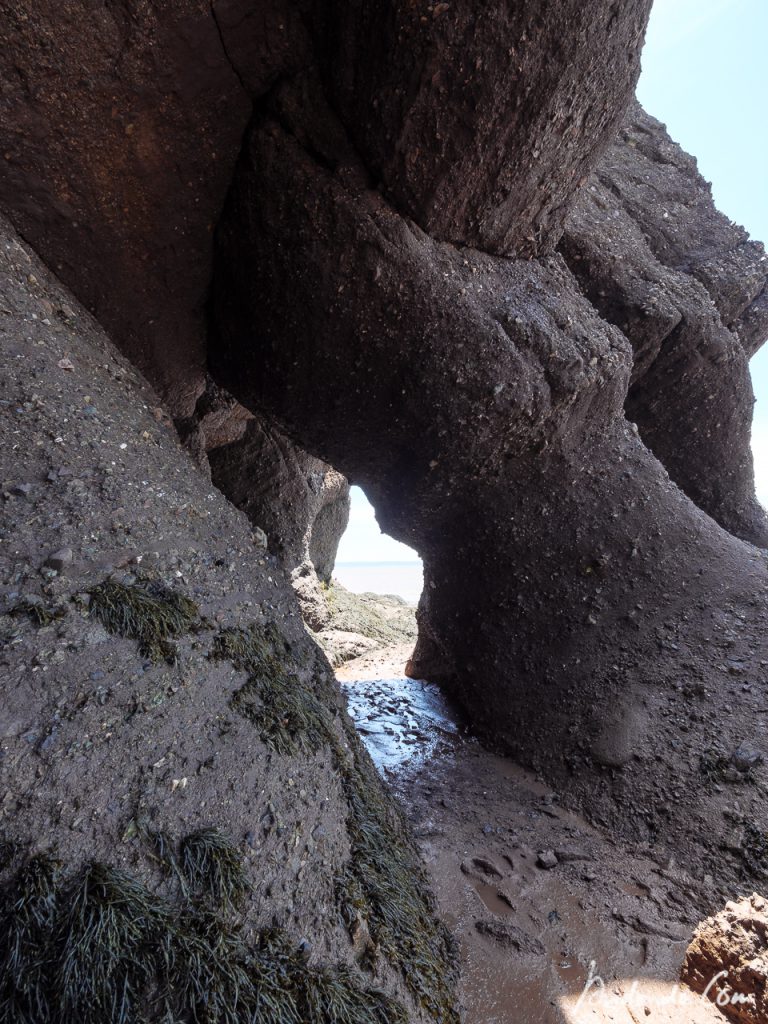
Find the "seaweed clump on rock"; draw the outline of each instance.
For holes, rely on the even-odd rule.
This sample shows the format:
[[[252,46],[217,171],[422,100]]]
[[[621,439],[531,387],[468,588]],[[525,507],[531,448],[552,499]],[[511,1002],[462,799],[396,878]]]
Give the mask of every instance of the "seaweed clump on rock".
[[[76,1020],[88,1024],[130,1024],[194,1022],[202,1024],[239,1024],[244,1020],[284,1024],[326,1024],[329,1020],[352,1024],[403,1024],[408,1018],[403,1008],[380,990],[368,990],[348,967],[312,966],[284,934],[274,929],[263,931],[249,945],[234,906],[248,887],[233,844],[214,829],[181,840],[179,862],[192,864],[195,894],[181,886],[173,895],[158,895],[127,872],[95,862],[68,876],[54,858],[39,854],[21,865],[5,888],[0,913],[2,932],[0,939],[0,1021],[4,1024],[59,1024]]]

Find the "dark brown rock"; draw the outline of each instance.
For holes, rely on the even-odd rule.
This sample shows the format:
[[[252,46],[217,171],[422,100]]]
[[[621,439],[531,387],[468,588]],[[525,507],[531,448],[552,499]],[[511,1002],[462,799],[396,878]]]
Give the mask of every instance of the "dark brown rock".
[[[634,364],[626,405],[627,417],[638,425],[642,437],[686,494],[730,532],[760,545],[768,543],[765,515],[755,499],[750,433],[754,400],[747,359],[768,332],[768,310],[763,309],[768,266],[762,247],[715,209],[708,184],[698,174],[694,160],[669,139],[662,125],[634,105],[617,141],[609,148],[568,219],[560,249],[586,293],[603,317],[620,328],[632,343]]]
[[[342,475],[296,446],[261,416],[251,416],[244,424],[242,436],[226,444],[208,449],[212,480],[251,521],[265,531],[270,551],[278,555],[289,573],[306,563],[313,567],[320,581],[329,582],[339,542],[347,524],[349,509],[349,485]]]
[[[312,964],[349,967],[353,1001],[374,983],[356,965],[351,937],[342,920],[340,878],[355,868],[353,828],[375,800],[382,888],[391,893],[414,882],[419,917],[415,929],[446,966],[452,957],[441,930],[429,935],[431,911],[420,862],[401,817],[354,733],[327,661],[307,636],[287,575],[254,552],[251,525],[196,468],[170,429],[152,415],[158,398],[97,325],[0,218],[0,366],[4,393],[13,403],[0,417],[0,479],[45,479],[56,465],[55,478],[32,490],[27,499],[0,502],[0,717],[3,856],[0,862],[0,904],[7,931],[0,937],[2,1015],[10,1021],[159,1019],[154,1010],[158,979],[143,966],[177,948],[169,914],[184,913],[184,928],[197,928],[193,954],[177,963],[178,1000],[200,987],[176,1019],[208,1016],[210,978],[235,977],[226,1013],[250,1020],[262,1014],[249,997],[244,947],[279,925],[290,952],[312,948]],[[204,920],[161,865],[179,864],[179,840],[213,829],[229,852],[223,894],[238,875],[259,897],[225,908],[213,887],[203,882],[199,896],[210,910]],[[132,629],[153,612],[124,605],[126,625],[94,615],[95,593],[107,582],[164,602],[183,598],[184,624],[173,636],[171,662],[149,655]],[[268,705],[271,681],[288,672],[294,721],[277,745],[264,717],[254,716],[237,699],[249,681],[248,666],[222,648],[227,632],[252,629],[248,635],[269,658],[269,671],[258,674],[258,701]],[[419,978],[409,990],[401,966],[420,972],[408,953],[391,966],[378,941],[376,985],[403,1002],[404,1012],[384,1011],[378,994],[355,1017],[380,1021],[456,1021],[448,969],[439,1013],[412,1006],[411,990],[425,991]],[[67,883],[53,897],[40,868],[41,889],[29,890],[15,869],[32,856],[52,857]],[[38,571],[51,549],[77,539],[78,556],[65,575],[44,581]],[[65,961],[61,945],[77,927],[86,953]],[[70,324],[44,314],[65,302],[77,314]],[[320,1021],[326,1013],[294,1008],[294,981],[288,1015]],[[78,413],[88,403],[105,412],[100,421]],[[78,985],[57,983],[76,962]],[[363,900],[367,926],[377,937],[376,916]],[[57,363],[65,357],[73,364],[63,385]],[[55,983],[38,970],[42,948]],[[128,525],[134,556],[119,546]],[[109,951],[94,933],[109,928]],[[65,423],[60,414],[64,403],[76,411]],[[70,886],[81,879],[79,905]],[[286,728],[287,720],[277,716],[271,727]],[[83,895],[85,877],[95,882]],[[115,969],[120,987],[109,985]]]
[[[328,5],[325,15],[325,57],[331,98],[374,180],[398,209],[435,237],[500,253],[549,253],[558,240],[570,201],[615,131],[634,90],[650,0],[583,2],[579,0],[534,0],[513,4],[500,0],[480,5],[466,1],[426,5],[400,0],[359,4],[339,0]]]
[[[124,352],[150,377],[176,416],[188,416],[204,383],[205,347],[204,301],[210,277],[211,238],[251,108],[249,92],[264,92],[279,73],[302,58],[302,38],[296,10],[280,0],[259,4],[256,11],[242,0],[176,0],[136,4],[123,0],[107,4],[52,0],[31,5],[6,1],[0,4],[0,205],[24,236],[111,333]],[[245,83],[227,51],[228,47],[249,71]]]
[[[649,801],[672,771],[682,779],[696,761],[680,761],[657,717],[674,667],[684,660],[716,686],[720,683],[708,652],[712,637],[749,614],[751,657],[763,652],[765,570],[752,549],[728,535],[684,496],[623,417],[634,359],[627,337],[598,317],[560,257],[511,261],[437,242],[401,216],[370,188],[352,150],[309,147],[297,92],[278,98],[280,122],[267,116],[256,123],[237,171],[219,236],[214,307],[218,334],[212,351],[213,371],[244,405],[274,417],[283,430],[365,487],[384,529],[422,554],[427,582],[419,615],[421,637],[409,672],[444,683],[465,707],[476,730],[550,776],[600,816],[628,832],[646,827],[624,802]],[[708,838],[724,824],[698,819],[692,805],[673,804],[664,823],[653,823],[678,844]],[[605,779],[632,767],[632,791],[595,784],[592,750],[607,763]],[[331,114],[324,125],[313,109],[312,138],[339,139]],[[750,728],[747,711],[724,724],[727,733]],[[620,752],[608,749],[614,720],[622,723]],[[692,603],[724,612],[690,616]],[[658,648],[672,622],[676,643]],[[694,743],[703,724],[687,732]]]

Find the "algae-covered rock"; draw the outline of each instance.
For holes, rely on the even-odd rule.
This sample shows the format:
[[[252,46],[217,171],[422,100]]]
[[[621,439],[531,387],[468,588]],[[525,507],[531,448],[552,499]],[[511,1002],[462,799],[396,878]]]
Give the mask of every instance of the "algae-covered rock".
[[[398,811],[383,789],[345,714],[328,662],[306,634],[291,584],[246,520],[200,473],[167,426],[157,399],[90,318],[3,223],[0,271],[4,413],[0,420],[0,475],[3,495],[0,594],[0,674],[2,681],[0,923],[0,1022],[41,1024],[194,1021],[226,1024],[255,1019],[283,1024],[453,1019],[453,975],[448,940],[434,918],[420,862]],[[339,879],[356,877],[375,955],[355,948]],[[67,546],[73,553],[64,575],[46,564],[50,553]],[[12,493],[20,472],[30,484],[29,494]]]

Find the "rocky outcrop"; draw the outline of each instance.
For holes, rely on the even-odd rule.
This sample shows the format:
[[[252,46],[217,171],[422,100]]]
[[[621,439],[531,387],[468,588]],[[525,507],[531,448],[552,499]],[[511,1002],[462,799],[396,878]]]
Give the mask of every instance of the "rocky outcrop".
[[[251,106],[224,49],[211,5],[199,0],[178,0],[172,4],[122,2],[85,9],[78,3],[1,4],[2,163],[0,203],[21,233],[114,336],[124,352],[153,380],[176,416],[189,414],[203,385],[205,360],[203,306],[210,273],[211,235]]]
[[[336,581],[320,591],[322,604],[318,611],[314,605],[312,610],[317,617],[309,622],[301,591],[298,592],[305,620],[315,632],[315,638],[323,649],[334,668],[363,655],[403,647],[410,653],[417,639],[415,608],[398,596],[369,593],[356,594],[348,591]],[[405,657],[399,671],[403,670]]]
[[[684,702],[691,677],[713,698],[723,689],[721,647],[758,681],[766,658],[766,570],[763,555],[724,530],[761,541],[762,524],[751,494],[745,432],[749,400],[744,357],[764,336],[765,297],[761,254],[715,214],[688,160],[635,110],[619,146],[605,153],[634,87],[648,0],[502,4],[308,3],[181,0],[100,6],[86,19],[77,5],[47,1],[30,10],[4,5],[1,201],[21,230],[157,385],[202,463],[211,449],[218,477],[259,520],[251,495],[263,452],[257,434],[276,431],[365,487],[385,529],[423,555],[427,585],[414,664],[454,692],[480,734],[548,774],[566,798],[648,842],[666,841],[678,851],[726,842],[727,818],[712,815],[698,764],[714,733],[731,748],[753,740],[760,707],[756,687],[728,693],[728,715],[717,723],[717,698],[692,711]],[[162,521],[130,504],[126,487],[108,489],[101,514],[125,537],[177,548],[187,517],[204,524],[221,499],[198,479]],[[224,623],[255,569],[230,536],[228,519],[214,520],[218,546],[202,596]],[[335,535],[335,513],[309,493],[307,464],[291,450],[296,477],[276,484],[302,510],[318,509],[318,537]],[[305,526],[274,510],[274,534],[286,553],[313,549]],[[260,611],[282,602],[282,576],[258,547]],[[191,625],[189,606],[152,589],[140,601],[163,599],[163,630]],[[32,466],[67,430],[46,421],[43,447],[17,437]],[[50,566],[77,562],[75,537],[64,536],[44,554]],[[155,468],[154,486],[165,493],[190,467],[177,461]],[[105,480],[134,452],[128,437],[104,464]],[[235,402],[205,392],[205,314],[210,374]],[[110,439],[82,428],[85,450],[112,452]],[[138,642],[170,655],[168,636],[151,634]],[[224,715],[220,688],[194,697]],[[192,702],[181,722],[184,744],[193,743]],[[103,537],[87,506],[83,532]],[[74,502],[61,510],[64,524],[82,514]],[[208,678],[196,661],[184,685]],[[615,198],[621,232],[605,220]],[[24,828],[49,820],[30,808]],[[60,681],[65,693],[83,673],[78,670]],[[67,405],[62,388],[46,409]],[[553,252],[567,221],[562,253]]]
[[[87,11],[72,3],[40,3],[31,9],[0,2],[0,154],[0,205],[22,234],[105,327],[124,353],[147,375],[175,420],[183,441],[205,470],[210,450],[216,485],[267,534],[271,551],[279,551],[289,572],[308,560],[323,581],[329,579],[337,545],[346,523],[346,481],[206,380],[206,297],[211,275],[212,236],[255,97],[264,94],[277,78],[305,62],[308,46],[298,10],[285,0],[251,5],[239,0],[177,0],[172,4],[118,2]]]
[[[634,104],[616,142],[607,151],[568,219],[560,249],[588,297],[605,319],[619,327],[632,344],[634,365],[626,404],[627,417],[638,425],[642,438],[689,497],[730,532],[765,547],[768,540],[764,513],[755,500],[750,438],[753,396],[747,361],[768,333],[768,306],[765,301],[768,266],[763,248],[715,209],[708,184],[698,174],[695,161],[670,140],[662,125]]]
[[[750,616],[741,656],[756,670],[764,651],[766,569],[757,552],[728,535],[681,493],[623,415],[635,359],[626,335],[600,318],[560,256],[509,260],[435,241],[370,188],[368,175],[331,110],[322,111],[311,80],[279,88],[253,126],[239,164],[218,235],[212,371],[246,405],[274,417],[282,428],[365,487],[384,529],[421,553],[428,585],[419,618],[430,650],[420,643],[412,666],[419,677],[440,678],[464,706],[476,730],[550,776],[593,814],[647,839],[653,830],[632,808],[654,805],[673,778],[688,778],[692,791],[699,791],[695,751],[707,743],[708,718],[691,725],[682,744],[662,714],[669,675],[694,674],[719,685],[711,648]],[[719,822],[704,825],[697,798],[652,825],[676,845],[711,843]],[[733,746],[755,731],[747,698],[737,698],[741,710],[722,727]],[[632,785],[625,786],[600,770],[631,773]]]
[[[633,0],[618,7],[614,0],[599,0],[588,5],[576,0],[544,0],[513,4],[498,0],[480,6],[466,2],[423,5],[404,1],[355,5],[339,0],[324,6],[321,47],[329,96],[374,181],[399,211],[411,217],[433,237],[498,253],[547,253],[556,245],[572,198],[616,130],[635,86],[650,0]]]
[[[385,792],[345,713],[329,665],[306,635],[292,589],[274,558],[264,552],[246,517],[225,500],[180,448],[155,395],[90,317],[0,220],[0,317],[3,411],[0,421],[0,667],[3,697],[0,713],[0,1020],[56,1024],[64,1020],[111,1024],[134,1019],[220,1022],[261,1018],[267,1005],[270,1020],[391,1024],[455,1020],[450,944],[433,918],[422,868],[399,812]]]
[[[688,949],[682,971],[682,980],[696,992],[704,994],[717,1005],[725,1017],[740,1024],[758,1024],[768,1019],[768,904],[762,896],[754,895],[727,904],[724,910],[700,924]]]
[[[321,582],[329,582],[339,542],[347,524],[349,512],[349,485],[342,475],[296,446],[261,417],[253,416],[246,422],[241,436],[234,441],[210,448],[207,452],[213,483],[266,534],[269,550],[278,555],[289,573],[305,564],[313,570]]]

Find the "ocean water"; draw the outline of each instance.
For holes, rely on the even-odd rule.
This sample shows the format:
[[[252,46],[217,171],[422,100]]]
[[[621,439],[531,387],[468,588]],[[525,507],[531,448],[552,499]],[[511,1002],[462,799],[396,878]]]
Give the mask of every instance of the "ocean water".
[[[423,572],[421,563],[417,561],[410,562],[345,562],[337,563],[332,576],[348,590],[355,593],[372,592],[382,594],[394,594],[413,604],[417,603],[423,587]]]

